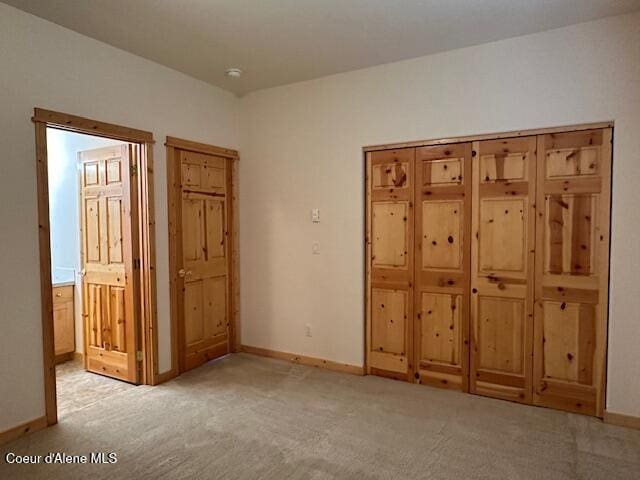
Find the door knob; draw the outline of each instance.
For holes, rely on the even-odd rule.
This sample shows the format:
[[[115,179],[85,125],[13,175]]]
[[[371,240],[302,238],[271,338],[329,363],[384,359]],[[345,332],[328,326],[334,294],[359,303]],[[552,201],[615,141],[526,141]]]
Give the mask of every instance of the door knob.
[[[192,271],[185,271],[184,269],[180,269],[178,272],[178,275],[182,278],[183,278],[192,274]]]

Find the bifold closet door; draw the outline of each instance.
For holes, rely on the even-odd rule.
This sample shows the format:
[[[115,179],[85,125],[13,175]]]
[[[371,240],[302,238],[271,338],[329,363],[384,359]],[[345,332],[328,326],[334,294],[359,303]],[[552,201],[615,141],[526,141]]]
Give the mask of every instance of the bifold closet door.
[[[416,148],[415,271],[415,319],[414,328],[415,378],[421,383],[468,391],[469,356],[469,287],[471,196],[471,142],[439,146],[429,146]]]
[[[367,212],[369,229],[367,233],[368,287],[367,317],[369,322],[367,340],[368,373],[408,380],[412,377],[412,337],[414,254],[413,227],[414,218],[413,197],[415,148],[370,152],[367,157]]]
[[[470,392],[530,404],[532,397],[532,366],[534,275],[535,219],[536,136],[473,142],[472,256],[471,277],[471,354]]]
[[[608,128],[539,136],[538,145],[539,156],[537,197],[538,211],[536,262],[536,299],[534,369],[534,404],[599,416],[603,416],[608,292],[608,277],[611,151],[612,130]]]

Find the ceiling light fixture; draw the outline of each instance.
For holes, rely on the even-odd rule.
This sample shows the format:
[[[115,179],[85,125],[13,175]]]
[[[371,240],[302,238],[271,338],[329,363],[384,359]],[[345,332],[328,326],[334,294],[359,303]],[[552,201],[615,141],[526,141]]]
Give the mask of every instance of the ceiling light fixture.
[[[226,70],[226,74],[228,77],[235,78],[239,78],[242,74],[243,73],[241,69],[237,68],[230,68]]]

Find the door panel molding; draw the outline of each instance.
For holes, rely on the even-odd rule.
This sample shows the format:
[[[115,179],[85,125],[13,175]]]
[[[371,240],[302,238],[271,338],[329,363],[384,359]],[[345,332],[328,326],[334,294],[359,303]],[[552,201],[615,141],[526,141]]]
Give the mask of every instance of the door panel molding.
[[[363,147],[365,167],[365,369],[367,373],[505,399],[603,417],[605,401],[613,122],[597,123]],[[413,351],[403,348],[402,339],[411,339]],[[406,194],[407,185],[414,183],[414,198]],[[405,268],[413,266],[414,277],[407,276]],[[406,239],[413,227],[413,247]],[[463,149],[471,144],[468,162]],[[464,239],[459,250],[456,236]]]
[[[167,174],[168,196],[172,370],[174,376],[180,373],[226,353],[240,351],[239,298],[239,274],[237,192],[238,153],[234,150],[167,136],[165,144],[167,151]],[[207,314],[212,319],[220,317],[220,310],[204,295],[212,288],[204,290],[204,284],[214,288],[220,278],[225,278],[224,295],[226,302],[225,316],[229,326],[222,331],[219,319],[212,326],[206,322]],[[185,293],[190,307],[190,325],[185,325]],[[222,220],[220,232],[211,231],[207,229],[218,218]],[[187,226],[191,233],[188,246],[184,244],[183,232]],[[192,253],[185,257],[187,250]]]
[[[137,162],[139,144],[122,144],[117,146],[106,147],[79,152],[79,160],[82,172],[80,184],[81,200],[81,224],[83,284],[83,301],[85,368],[92,372],[114,377],[135,384],[139,383],[140,378],[136,351],[142,343],[138,338],[143,331],[136,324],[138,306],[143,300],[139,294],[140,282],[134,271],[134,245],[138,245],[138,232],[136,226],[138,215],[137,201],[137,183],[131,173]]]
[[[413,362],[414,270],[414,215],[415,149],[401,149],[383,152],[371,152],[366,155],[367,174],[365,191],[367,195],[366,268],[367,322],[365,342],[367,373],[374,373],[413,382],[415,366]]]
[[[536,136],[523,137],[473,142],[474,163],[473,174],[471,273],[471,357],[470,391],[474,393],[531,404],[533,329],[535,214]]]
[[[57,423],[57,408],[53,324],[53,311],[48,181],[47,127],[95,136],[110,138],[138,145],[136,161],[136,182],[132,182],[138,187],[132,200],[137,216],[133,224],[139,242],[133,244],[133,257],[140,260],[140,269],[134,277],[141,287],[136,296],[135,304],[140,306],[136,322],[140,332],[141,344],[135,348],[143,350],[142,381],[147,384],[155,384],[158,377],[157,364],[157,309],[155,299],[155,260],[153,182],[153,164],[152,147],[154,142],[152,133],[55,111],[34,108],[33,120],[35,132],[40,272],[40,284],[45,404],[46,421],[49,426]],[[127,171],[120,171],[121,176],[128,175]]]
[[[414,346],[416,369],[415,380],[420,383],[468,392],[469,386],[469,284],[471,231],[472,153],[471,143],[461,143],[453,145],[420,147],[416,149],[415,182],[415,287]]]
[[[605,393],[610,231],[610,190],[611,174],[612,128],[542,135],[538,137],[539,157],[537,186],[537,204],[542,207],[537,216],[536,296],[533,404],[603,417],[605,404]],[[567,188],[558,191],[558,177]]]

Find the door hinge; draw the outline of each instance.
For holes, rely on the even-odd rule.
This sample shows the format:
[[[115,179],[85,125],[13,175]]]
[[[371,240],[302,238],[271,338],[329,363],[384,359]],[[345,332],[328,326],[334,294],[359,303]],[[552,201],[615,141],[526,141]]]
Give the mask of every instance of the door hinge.
[[[141,351],[136,351],[136,359],[138,362],[142,362],[144,357],[143,356],[143,352]]]
[[[133,269],[135,270],[139,270],[141,266],[141,262],[139,258],[135,258],[134,260],[133,258]]]
[[[137,166],[137,164],[134,164],[130,165],[130,172],[131,176],[136,176],[138,171]]]

